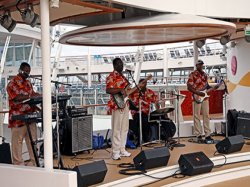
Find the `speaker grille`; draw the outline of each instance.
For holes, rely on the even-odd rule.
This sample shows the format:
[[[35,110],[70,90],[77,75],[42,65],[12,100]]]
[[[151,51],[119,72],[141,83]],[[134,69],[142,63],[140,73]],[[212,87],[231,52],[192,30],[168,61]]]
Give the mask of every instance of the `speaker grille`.
[[[92,128],[93,120],[92,116],[83,116],[85,117],[72,118],[72,153],[74,153],[86,150],[92,149]]]

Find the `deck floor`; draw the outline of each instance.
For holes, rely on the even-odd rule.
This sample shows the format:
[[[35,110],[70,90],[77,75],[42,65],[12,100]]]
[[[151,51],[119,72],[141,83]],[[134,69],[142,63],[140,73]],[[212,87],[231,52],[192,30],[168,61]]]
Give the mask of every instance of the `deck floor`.
[[[121,163],[126,163],[133,162],[133,158],[140,152],[140,147],[136,149],[128,149],[132,154],[132,156],[128,158],[122,158],[121,160],[117,161],[112,160],[109,153],[105,149],[98,150],[93,153],[93,150],[89,153],[85,153],[79,154],[75,156],[63,156],[64,166],[72,168],[76,165],[79,165],[99,160],[105,160],[108,170],[105,178],[103,182],[95,186],[102,184],[110,182],[127,177],[129,176],[119,174],[119,170],[122,169],[117,166]],[[178,160],[181,154],[183,154],[201,151],[205,153],[209,158],[213,157],[216,149],[214,144],[200,144],[188,142],[188,138],[182,138],[180,142],[186,145],[185,147],[175,148],[170,152],[170,158],[168,164],[170,166],[178,164]],[[164,180],[158,181],[152,184],[144,185],[145,186],[160,186],[164,185],[181,180],[183,179],[169,178]],[[213,172],[246,165],[250,165],[250,162],[243,162],[241,163],[231,164],[218,168],[211,170]],[[243,181],[239,180],[237,181],[240,182],[240,186],[246,186],[247,183],[242,183],[246,181],[250,183],[250,177],[245,177]],[[240,152],[246,152],[250,150],[250,145],[245,144]],[[143,150],[152,148],[152,147],[143,147]],[[154,144],[154,147],[161,146],[160,144]],[[223,139],[223,137],[215,137],[215,139]],[[222,185],[218,184],[217,186],[219,187],[223,186],[224,182]],[[187,177],[183,178],[184,179],[188,178]],[[110,149],[107,150],[110,151]]]

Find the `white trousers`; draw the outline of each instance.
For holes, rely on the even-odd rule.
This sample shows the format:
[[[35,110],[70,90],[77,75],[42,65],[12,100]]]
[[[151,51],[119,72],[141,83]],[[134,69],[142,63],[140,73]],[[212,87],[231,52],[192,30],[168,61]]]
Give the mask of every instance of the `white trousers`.
[[[129,127],[129,108],[126,104],[126,107],[123,109],[112,110],[112,149],[113,153],[119,153],[125,151],[125,147],[127,139],[127,135]]]
[[[194,132],[196,136],[202,135],[202,128],[200,118],[200,113],[202,109],[203,120],[204,130],[206,138],[208,136],[210,136],[211,132],[210,126],[209,113],[209,99],[205,100],[201,103],[199,104],[195,102],[193,102],[194,110],[193,108],[194,114]]]

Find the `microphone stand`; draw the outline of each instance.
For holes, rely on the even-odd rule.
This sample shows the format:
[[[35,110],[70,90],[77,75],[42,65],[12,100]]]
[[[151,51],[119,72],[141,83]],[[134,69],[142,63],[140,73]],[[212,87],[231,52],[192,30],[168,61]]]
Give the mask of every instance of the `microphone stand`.
[[[58,164],[58,168],[60,169],[64,169],[64,165],[62,159],[60,149],[60,144],[59,127],[59,112],[58,110],[60,106],[58,104],[59,87],[59,84],[64,85],[72,86],[71,85],[71,84],[51,80],[51,82],[55,84],[55,95],[56,111],[56,129],[57,137],[56,135],[57,141],[57,150]]]
[[[142,152],[142,118],[141,103],[142,103],[141,98],[142,94],[141,90],[136,83],[136,82],[133,77],[131,73],[131,71],[128,71],[127,69],[127,71],[131,77],[133,82],[139,93],[139,123],[140,135],[140,139],[139,141],[141,150]]]
[[[184,147],[185,145],[186,144],[181,144],[180,141],[180,127],[179,112],[179,100],[180,96],[184,96],[183,95],[178,93],[177,91],[175,94],[172,94],[176,96],[176,104],[177,108],[176,112],[177,118],[177,126],[178,132],[177,136],[178,134],[178,139],[177,143],[172,146],[174,147]]]
[[[227,139],[228,135],[228,129],[227,114],[227,101],[228,91],[227,86],[224,80],[222,80],[225,87],[224,92],[225,90],[224,96],[223,94],[224,105],[225,117],[224,115],[225,121],[225,136]]]

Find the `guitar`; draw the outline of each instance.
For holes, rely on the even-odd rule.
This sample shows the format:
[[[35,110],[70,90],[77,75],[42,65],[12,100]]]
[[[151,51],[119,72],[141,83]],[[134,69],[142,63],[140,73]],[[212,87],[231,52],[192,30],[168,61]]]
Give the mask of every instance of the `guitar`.
[[[127,96],[124,96],[121,92],[114,94],[112,94],[112,96],[116,104],[119,109],[124,109],[126,105],[126,102],[129,101],[130,101],[130,105],[132,104],[134,108],[137,108],[129,98],[128,96],[133,93],[136,89],[137,91],[137,87],[135,87],[129,90],[128,89],[129,86],[128,85],[125,89],[126,94]],[[147,76],[145,80],[143,80],[140,84],[139,82],[138,87],[143,84],[144,84],[153,77],[152,76],[151,74]]]
[[[203,102],[205,99],[210,97],[208,94],[210,91],[215,90],[221,86],[223,83],[224,85],[224,81],[222,80],[221,82],[215,85],[215,86],[208,89],[206,89],[207,87],[207,85],[201,89],[196,91],[199,91],[205,94],[204,96],[200,96],[196,94],[193,93],[192,95],[195,102],[199,104]]]

